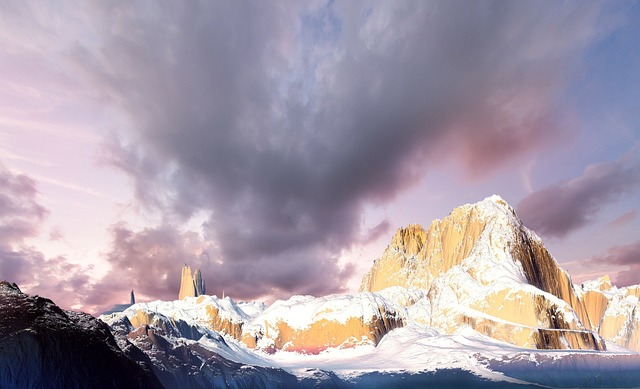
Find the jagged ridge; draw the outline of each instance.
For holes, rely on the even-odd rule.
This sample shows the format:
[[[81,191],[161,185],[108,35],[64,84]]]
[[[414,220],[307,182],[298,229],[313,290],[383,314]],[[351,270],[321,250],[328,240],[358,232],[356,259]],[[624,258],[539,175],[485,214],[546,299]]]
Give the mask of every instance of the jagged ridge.
[[[537,235],[526,228],[518,218],[514,209],[498,196],[492,196],[478,203],[455,208],[445,219],[434,221],[427,231],[417,224],[397,231],[390,245],[363,278],[361,291],[378,291],[393,285],[428,290],[432,302],[448,298],[451,304],[434,304],[431,324],[451,332],[461,325],[470,325],[481,333],[525,347],[550,348],[584,348],[600,350],[606,346],[597,333],[590,331],[596,329],[583,300],[576,295],[569,275],[561,269]]]

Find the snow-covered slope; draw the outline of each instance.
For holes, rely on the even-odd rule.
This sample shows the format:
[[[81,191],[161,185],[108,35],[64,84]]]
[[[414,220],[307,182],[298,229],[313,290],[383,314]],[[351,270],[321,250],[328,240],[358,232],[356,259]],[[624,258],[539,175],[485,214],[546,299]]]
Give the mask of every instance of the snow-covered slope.
[[[428,291],[431,310],[429,325],[450,333],[465,325],[491,337],[524,347],[541,348],[604,349],[604,342],[592,328],[584,302],[577,298],[570,279],[544,247],[540,238],[521,223],[513,209],[500,196],[493,196],[475,204],[469,204],[456,208],[445,219],[434,221],[428,229],[415,225],[398,230],[391,243],[363,279],[361,290],[378,291],[393,285]]]
[[[178,347],[186,347],[201,360],[209,351],[235,363],[283,370],[316,381],[345,384],[370,381],[380,377],[371,372],[393,372],[401,375],[434,373],[446,369],[466,372],[486,382],[508,382],[513,385],[542,384],[581,387],[598,387],[599,380],[616,377],[624,388],[640,380],[640,356],[626,348],[638,348],[638,300],[640,288],[615,288],[604,280],[576,286],[547,250],[538,236],[523,225],[512,208],[497,195],[479,202],[456,208],[444,220],[435,220],[427,230],[416,224],[398,230],[390,244],[363,279],[360,292],[352,295],[297,296],[277,301],[268,307],[261,303],[241,302],[204,295],[175,301],[158,301],[135,304],[124,311],[101,318],[141,347],[153,343],[154,336],[163,336],[172,347],[163,346],[166,354]],[[524,366],[530,370],[547,363],[572,372],[559,381],[553,373],[538,381],[518,370]],[[586,373],[580,366],[590,366]]]

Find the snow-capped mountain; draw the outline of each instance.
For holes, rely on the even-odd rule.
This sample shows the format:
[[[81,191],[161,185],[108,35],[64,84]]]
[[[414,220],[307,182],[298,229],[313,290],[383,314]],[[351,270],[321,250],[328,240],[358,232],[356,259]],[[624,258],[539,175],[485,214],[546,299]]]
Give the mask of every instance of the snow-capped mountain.
[[[640,319],[636,313],[640,287],[613,288],[607,278],[581,286],[572,284],[570,277],[558,264],[535,233],[525,227],[511,207],[500,196],[492,196],[480,202],[455,208],[444,220],[435,220],[427,230],[418,225],[398,230],[391,243],[362,280],[361,290],[376,291],[392,286],[399,286],[427,291],[431,309],[429,325],[451,334],[462,326],[468,326],[490,337],[528,348],[551,349],[582,349],[605,350],[605,339],[632,350],[640,351]]]
[[[235,302],[230,298],[203,295],[175,301],[159,301],[137,304],[122,312],[101,318],[114,327],[128,321],[131,330],[145,326],[162,329],[172,339],[188,339],[230,360],[257,366],[282,368],[297,375],[306,368],[335,372],[341,379],[358,376],[373,371],[438,371],[442,368],[461,369],[488,379],[511,379],[513,384],[522,383],[516,374],[507,375],[506,361],[520,361],[512,366],[546,360],[557,362],[558,366],[580,360],[579,364],[592,366],[591,373],[609,376],[598,369],[605,357],[618,359],[617,367],[640,367],[640,357],[628,349],[639,350],[636,326],[637,288],[617,289],[604,281],[575,286],[546,249],[538,236],[523,225],[512,208],[500,196],[492,196],[480,202],[455,208],[445,219],[434,221],[428,229],[415,225],[399,229],[382,255],[363,278],[361,292],[351,295],[295,296],[268,306],[258,303]],[[626,371],[617,378],[623,380],[640,378]],[[584,379],[584,373],[579,373],[575,379]]]
[[[608,276],[603,276],[597,280],[586,282],[581,285],[574,285],[576,293],[585,304],[592,322],[592,328],[597,331],[603,338],[624,347],[640,353],[640,286],[638,285],[621,288],[613,286]]]
[[[523,225],[514,211],[501,197],[493,196],[478,203],[461,206],[426,229],[416,224],[397,231],[385,251],[363,278],[360,292],[350,295],[296,296],[267,305],[257,302],[241,302],[194,292],[179,300],[137,303],[120,312],[99,317],[109,325],[119,345],[143,352],[163,386],[173,388],[238,387],[339,387],[422,387],[433,384],[442,387],[520,388],[561,387],[640,387],[640,321],[638,314],[640,287],[616,288],[606,278],[576,286],[547,250],[538,236]],[[184,279],[189,285],[197,283],[190,273]]]

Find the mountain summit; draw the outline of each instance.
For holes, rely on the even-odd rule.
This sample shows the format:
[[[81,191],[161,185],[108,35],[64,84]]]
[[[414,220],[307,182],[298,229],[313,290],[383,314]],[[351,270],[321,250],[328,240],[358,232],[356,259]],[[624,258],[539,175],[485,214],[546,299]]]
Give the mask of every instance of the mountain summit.
[[[605,317],[607,299],[601,291],[588,291],[579,286],[574,286],[568,274],[562,270],[535,233],[525,227],[513,208],[499,196],[495,195],[474,204],[469,204],[456,208],[444,219],[433,221],[427,230],[417,224],[398,229],[391,242],[382,255],[363,278],[360,290],[374,292],[393,286],[428,291],[431,315],[429,325],[452,333],[462,326],[468,325],[480,333],[523,347],[588,349],[603,350],[607,346],[598,332],[625,332],[617,340],[620,345],[639,351],[638,335],[619,324],[627,317],[610,320]]]
[[[452,387],[602,387],[636,387],[640,379],[640,354],[629,350],[640,351],[640,287],[616,288],[607,277],[575,286],[544,246],[540,238],[522,224],[513,208],[497,195],[474,204],[463,205],[425,229],[420,224],[398,229],[386,249],[363,278],[360,292],[352,295],[296,296],[267,305],[257,302],[237,302],[228,296],[221,298],[205,294],[203,276],[184,266],[179,300],[137,303],[99,318],[110,327],[85,315],[59,310],[50,300],[23,295],[16,286],[0,282],[0,329],[9,330],[0,340],[0,387],[26,387],[65,370],[56,364],[32,380],[29,371],[38,371],[53,353],[64,367],[79,365],[99,349],[102,338],[110,352],[105,356],[117,370],[107,368],[103,380],[110,385],[109,377],[122,371],[148,386],[159,383],[166,388],[244,387],[430,387],[445,381]],[[67,387],[84,387],[91,375],[72,375]],[[25,347],[33,342],[34,333],[41,348]]]
[[[617,289],[606,282],[576,285],[545,248],[540,238],[520,221],[514,209],[502,198],[494,195],[479,202],[458,207],[442,220],[434,220],[427,230],[418,224],[398,229],[389,245],[363,278],[359,293],[354,295],[294,296],[285,301],[278,300],[269,307],[254,303],[236,303],[232,299],[183,292],[185,284],[196,290],[191,268],[184,267],[179,301],[137,304],[122,312],[135,327],[144,325],[167,326],[167,320],[181,319],[230,336],[250,349],[257,349],[270,353],[280,350],[317,354],[332,348],[352,348],[364,345],[378,345],[388,333],[403,327],[437,331],[445,335],[453,335],[467,328],[499,341],[530,349],[570,349],[603,351],[607,349],[606,339],[626,348],[640,351],[640,320],[635,314],[640,288]],[[120,318],[112,317],[104,320],[110,323]]]

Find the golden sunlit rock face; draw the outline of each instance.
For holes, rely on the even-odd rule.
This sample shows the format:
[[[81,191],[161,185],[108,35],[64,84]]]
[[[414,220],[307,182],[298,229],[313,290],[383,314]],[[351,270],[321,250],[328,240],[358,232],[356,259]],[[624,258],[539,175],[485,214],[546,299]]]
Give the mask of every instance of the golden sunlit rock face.
[[[640,352],[640,286],[633,286],[622,288],[615,288],[607,275],[597,280],[588,282],[575,288],[581,296],[592,323],[592,328],[604,338],[618,345],[635,351]]]
[[[200,325],[234,338],[250,348],[271,352],[282,350],[316,354],[330,348],[349,348],[364,344],[377,345],[384,336],[397,327],[418,326],[446,334],[453,334],[467,327],[491,338],[524,348],[606,350],[606,341],[640,352],[640,287],[616,288],[607,277],[576,286],[547,250],[538,236],[523,225],[512,208],[497,195],[477,203],[456,208],[444,219],[434,221],[427,230],[418,224],[398,229],[389,245],[363,278],[360,292],[353,295],[332,295],[323,297],[299,296],[277,301],[269,307],[255,303],[236,303],[232,299],[203,295],[196,298],[187,297],[199,293],[200,274],[194,275],[186,265],[182,272],[181,301],[167,302],[168,310],[160,309],[162,302],[147,305],[147,310],[130,308],[127,315],[133,326],[152,325],[168,331],[185,312]],[[157,309],[168,312],[163,316],[155,314]]]
[[[206,293],[205,285],[200,269],[196,269],[193,273],[190,267],[185,264],[182,269],[180,290],[179,291],[179,299],[181,300],[188,296],[192,297],[196,297],[202,295]]]
[[[469,210],[458,208],[452,212],[449,218],[442,221],[437,220],[432,223],[428,231],[418,224],[398,229],[392,240],[391,244],[385,251],[381,258],[374,263],[374,268],[364,277],[360,289],[362,291],[378,291],[391,286],[398,286],[418,288],[427,288],[438,275],[444,273],[467,257],[484,229],[484,223],[475,213],[473,209]]]
[[[593,294],[579,298],[567,273],[561,269],[536,235],[524,227],[511,207],[499,197],[494,196],[479,203],[456,208],[444,220],[436,220],[426,230],[418,224],[399,229],[383,254],[364,277],[361,286],[361,291],[380,291],[391,286],[423,289],[428,291],[432,306],[430,325],[444,329],[448,333],[453,333],[462,325],[466,325],[488,336],[520,346],[534,348],[562,348],[604,350],[606,345],[597,332],[597,326],[604,311],[603,301]],[[613,322],[611,332],[619,331],[618,324]]]
[[[330,348],[349,348],[364,344],[376,344],[390,331],[404,325],[402,317],[382,299],[369,292],[353,296],[329,296],[321,298],[314,298],[310,296],[297,300],[275,303],[276,307],[267,309],[259,319],[243,330],[243,334],[239,339],[249,347],[262,349],[268,352],[279,350],[293,351],[310,354],[316,354]],[[279,314],[286,311],[287,315]]]

